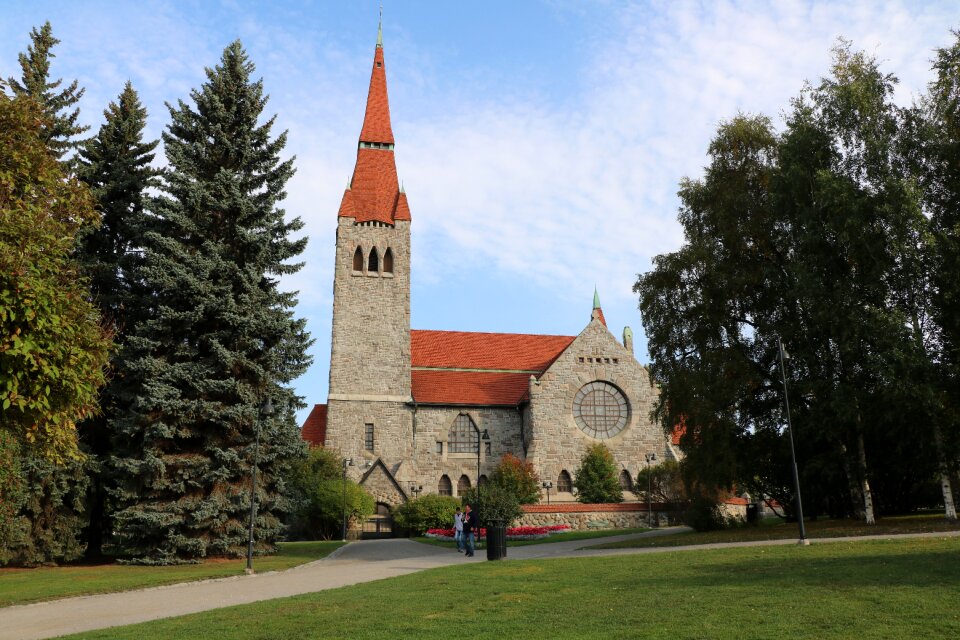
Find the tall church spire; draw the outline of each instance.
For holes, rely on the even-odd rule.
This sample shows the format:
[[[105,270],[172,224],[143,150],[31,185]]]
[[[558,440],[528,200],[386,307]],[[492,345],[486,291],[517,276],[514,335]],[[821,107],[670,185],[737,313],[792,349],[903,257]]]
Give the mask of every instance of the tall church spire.
[[[399,187],[394,155],[394,139],[391,124],[382,38],[382,21],[381,17],[375,51],[364,118],[358,144],[357,162],[350,185],[344,194],[338,216],[354,218],[357,223],[375,221],[393,226],[397,220],[411,220],[406,195]]]

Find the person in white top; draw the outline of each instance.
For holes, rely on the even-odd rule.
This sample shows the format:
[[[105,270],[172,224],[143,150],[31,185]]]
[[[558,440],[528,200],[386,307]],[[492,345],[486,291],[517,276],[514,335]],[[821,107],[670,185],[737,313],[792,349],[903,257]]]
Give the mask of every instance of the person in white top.
[[[456,542],[458,552],[463,552],[464,548],[463,523],[463,515],[460,508],[457,506],[454,518],[454,538]]]

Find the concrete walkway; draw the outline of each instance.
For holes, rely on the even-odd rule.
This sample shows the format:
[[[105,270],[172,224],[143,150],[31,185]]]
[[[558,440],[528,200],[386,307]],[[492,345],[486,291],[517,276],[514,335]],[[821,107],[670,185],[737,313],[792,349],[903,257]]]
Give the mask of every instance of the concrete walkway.
[[[0,608],[0,640],[32,640],[176,616],[224,607],[313,592],[382,579],[450,565],[486,561],[483,551],[470,560],[449,549],[398,539],[358,542],[342,547],[325,559],[302,565],[286,571],[178,584],[134,591],[63,599],[33,604]],[[699,549],[797,544],[795,539],[669,547],[597,550],[582,546],[676,533],[686,528],[677,527],[639,534],[508,548],[508,560],[520,560],[674,552]],[[960,531],[924,534],[886,535],[841,538],[815,539],[815,543],[858,540],[960,536]]]

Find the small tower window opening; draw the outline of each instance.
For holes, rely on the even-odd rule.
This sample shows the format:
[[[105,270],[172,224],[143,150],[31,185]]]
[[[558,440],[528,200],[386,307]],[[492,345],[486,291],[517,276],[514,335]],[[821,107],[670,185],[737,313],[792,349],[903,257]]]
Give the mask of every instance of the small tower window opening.
[[[353,257],[353,271],[359,272],[363,270],[363,255],[361,247],[357,247]]]
[[[467,490],[471,489],[471,484],[470,480],[466,475],[462,475],[458,481],[457,492],[457,496],[463,496]]]
[[[568,493],[572,493],[572,480],[570,474],[566,470],[562,470],[559,475],[556,485],[558,492]]]
[[[478,486],[486,486],[488,479],[486,475],[485,474],[480,476],[478,482]]]
[[[385,252],[383,258],[383,269],[384,273],[393,273],[394,269],[394,262],[393,257],[392,250],[388,247]]]
[[[376,247],[373,247],[370,252],[368,262],[368,272],[373,273],[379,273],[379,258]]]
[[[632,491],[633,487],[632,480],[628,471],[624,469],[619,475],[619,482],[620,488],[624,491]]]
[[[438,485],[438,494],[444,496],[452,496],[452,484],[450,479],[447,475],[443,475],[440,479]]]
[[[374,425],[369,423],[365,425],[365,439],[364,446],[367,451],[374,451]]]

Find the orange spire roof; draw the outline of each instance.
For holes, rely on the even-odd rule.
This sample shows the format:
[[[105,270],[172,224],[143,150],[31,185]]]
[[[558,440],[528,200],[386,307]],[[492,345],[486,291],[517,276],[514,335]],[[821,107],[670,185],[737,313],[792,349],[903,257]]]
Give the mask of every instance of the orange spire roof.
[[[394,139],[391,127],[382,41],[379,33],[375,53],[364,120],[359,140],[356,166],[350,184],[344,193],[338,216],[354,218],[356,222],[376,221],[392,225],[398,220],[411,220],[409,208],[405,194],[399,187],[394,155]]]
[[[376,45],[374,63],[371,76],[365,115],[360,138],[360,142],[368,142],[394,144],[394,139],[391,126],[384,61],[383,49],[381,45]]]

